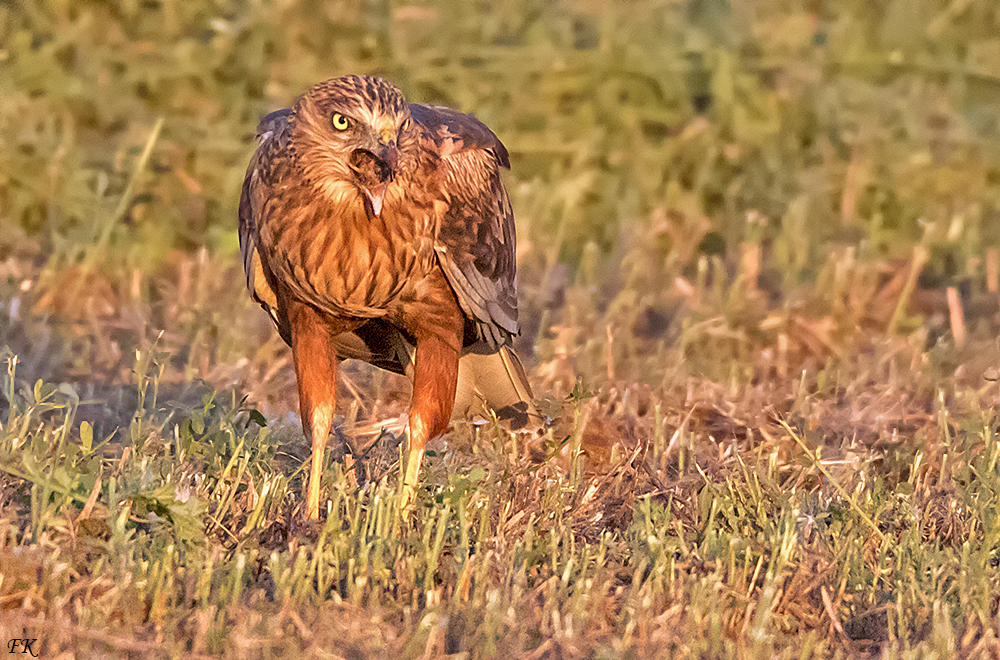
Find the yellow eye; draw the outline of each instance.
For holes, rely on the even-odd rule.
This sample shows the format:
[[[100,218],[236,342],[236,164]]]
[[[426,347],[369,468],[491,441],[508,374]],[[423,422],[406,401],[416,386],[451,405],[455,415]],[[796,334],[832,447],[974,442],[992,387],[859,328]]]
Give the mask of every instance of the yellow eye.
[[[411,118],[406,118],[408,119],[405,119],[401,126],[401,130],[405,131],[406,130],[410,127],[411,123]]]
[[[332,124],[335,129],[343,131],[347,129],[349,125],[349,121],[348,118],[338,113],[334,113],[332,117]]]

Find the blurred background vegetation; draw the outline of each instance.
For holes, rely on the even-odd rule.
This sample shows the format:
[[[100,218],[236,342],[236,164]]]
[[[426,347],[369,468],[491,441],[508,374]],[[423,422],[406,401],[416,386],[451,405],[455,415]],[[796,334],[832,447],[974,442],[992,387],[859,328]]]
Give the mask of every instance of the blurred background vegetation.
[[[52,647],[183,656],[272,657],[298,649],[306,656],[382,657],[389,647],[405,656],[509,657],[822,657],[884,652],[883,657],[993,657],[998,651],[1000,456],[995,409],[1000,397],[1000,4],[994,0],[412,0],[0,0],[0,343],[8,368],[0,409],[0,579],[0,607],[45,623]],[[536,445],[495,428],[455,433],[429,457],[422,513],[413,535],[393,533],[392,479],[364,488],[334,460],[327,467],[328,521],[322,532],[300,525],[298,468],[307,455],[295,417],[294,374],[285,348],[246,293],[238,251],[235,211],[258,120],[324,78],[348,73],[384,75],[410,99],[470,111],[493,128],[512,153],[509,187],[517,219],[522,355],[553,426]],[[380,432],[369,424],[406,410],[407,386],[398,378],[354,364],[342,372],[339,433]],[[375,476],[392,474],[397,428],[373,462]]]
[[[558,342],[580,357],[581,372],[605,371],[607,327],[624,339],[611,350],[622,373],[660,380],[665,365],[649,365],[650,339],[667,361],[691,360],[696,373],[713,373],[722,339],[686,338],[684,328],[724,316],[725,353],[740,356],[787,333],[788,314],[804,309],[824,326],[812,343],[849,341],[867,323],[882,331],[914,328],[894,313],[898,295],[878,294],[919,244],[929,251],[921,285],[958,285],[966,303],[988,287],[986,250],[1000,245],[1000,8],[988,0],[892,0],[880,3],[846,0],[675,0],[618,2],[479,2],[51,1],[0,4],[0,263],[8,300],[40,269],[29,298],[36,314],[85,327],[113,318],[122,335],[176,328],[185,353],[207,351],[198,366],[235,361],[268,334],[247,335],[232,317],[248,307],[236,289],[236,206],[257,120],[323,78],[355,71],[386,76],[412,100],[448,105],[476,114],[496,131],[514,155],[509,185],[518,217],[524,328],[521,349],[554,355],[552,326],[580,330]],[[38,357],[40,374],[66,364],[83,374],[112,366],[121,346],[99,346],[81,330],[68,351]],[[970,312],[993,321],[996,306],[987,301]],[[184,256],[202,251],[203,273]],[[709,341],[708,360],[699,359],[699,341]],[[783,318],[759,326],[776,309]],[[153,328],[130,327],[149,317]],[[680,342],[684,354],[666,357]]]

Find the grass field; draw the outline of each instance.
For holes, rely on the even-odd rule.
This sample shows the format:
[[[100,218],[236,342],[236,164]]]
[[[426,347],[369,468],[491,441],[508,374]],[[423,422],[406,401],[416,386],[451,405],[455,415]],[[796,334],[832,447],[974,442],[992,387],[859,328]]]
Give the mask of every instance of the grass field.
[[[43,658],[849,658],[1000,658],[1000,257],[1000,6],[993,0],[636,0],[607,5],[595,0],[420,1],[352,0],[12,0],[0,6],[0,643],[28,637]],[[522,332],[516,343],[550,424],[538,435],[461,422],[429,448],[415,520],[401,527],[397,517],[398,447],[410,395],[405,379],[350,363],[341,374],[337,434],[379,438],[365,460],[352,467],[330,458],[324,473],[325,516],[318,525],[303,520],[301,494],[309,450],[301,434],[289,353],[245,292],[236,231],[236,207],[257,120],[325,77],[352,72],[384,75],[412,99],[472,111],[495,130],[513,154],[508,184],[517,217]]]

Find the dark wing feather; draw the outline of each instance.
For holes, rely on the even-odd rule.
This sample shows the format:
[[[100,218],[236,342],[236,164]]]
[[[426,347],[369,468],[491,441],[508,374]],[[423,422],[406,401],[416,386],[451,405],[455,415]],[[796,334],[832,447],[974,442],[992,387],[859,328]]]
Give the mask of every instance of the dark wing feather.
[[[260,121],[257,128],[258,147],[251,158],[243,184],[239,206],[239,238],[247,285],[252,298],[268,313],[285,342],[290,344],[290,329],[286,320],[279,310],[276,296],[265,277],[260,255],[257,249],[257,238],[258,224],[268,196],[265,173],[272,167],[271,160],[283,144],[290,110],[286,108],[269,114]]]
[[[488,127],[473,116],[442,106],[432,106],[424,104],[410,104],[411,117],[428,131],[430,139],[435,143],[437,153],[444,156],[457,152],[470,149],[478,149],[491,150],[502,167],[509,169],[510,165],[508,151],[498,138]]]
[[[484,341],[493,349],[505,344],[518,332],[514,219],[508,196],[500,175],[500,167],[509,167],[509,153],[493,132],[472,116],[445,108],[415,104],[410,107],[412,118],[424,128],[424,145],[440,158],[440,186],[447,208],[442,215],[436,250],[439,262],[464,311],[474,322],[477,339]]]

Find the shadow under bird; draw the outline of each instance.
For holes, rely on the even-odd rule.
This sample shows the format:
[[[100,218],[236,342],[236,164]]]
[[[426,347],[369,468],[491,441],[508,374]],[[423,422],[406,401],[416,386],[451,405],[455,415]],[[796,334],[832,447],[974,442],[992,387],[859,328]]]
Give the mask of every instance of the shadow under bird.
[[[518,331],[514,218],[499,168],[509,168],[508,151],[490,129],[473,117],[447,108],[407,103],[398,89],[380,78],[347,75],[314,85],[290,107],[267,115],[258,126],[259,145],[249,163],[239,204],[239,237],[251,297],[266,310],[293,354],[303,429],[312,446],[306,515],[318,518],[324,452],[334,415],[338,360],[356,358],[410,377],[413,386],[408,426],[409,449],[400,491],[400,512],[412,507],[425,443],[446,430],[451,417],[494,409],[520,427],[535,415],[529,384],[510,342]]]

